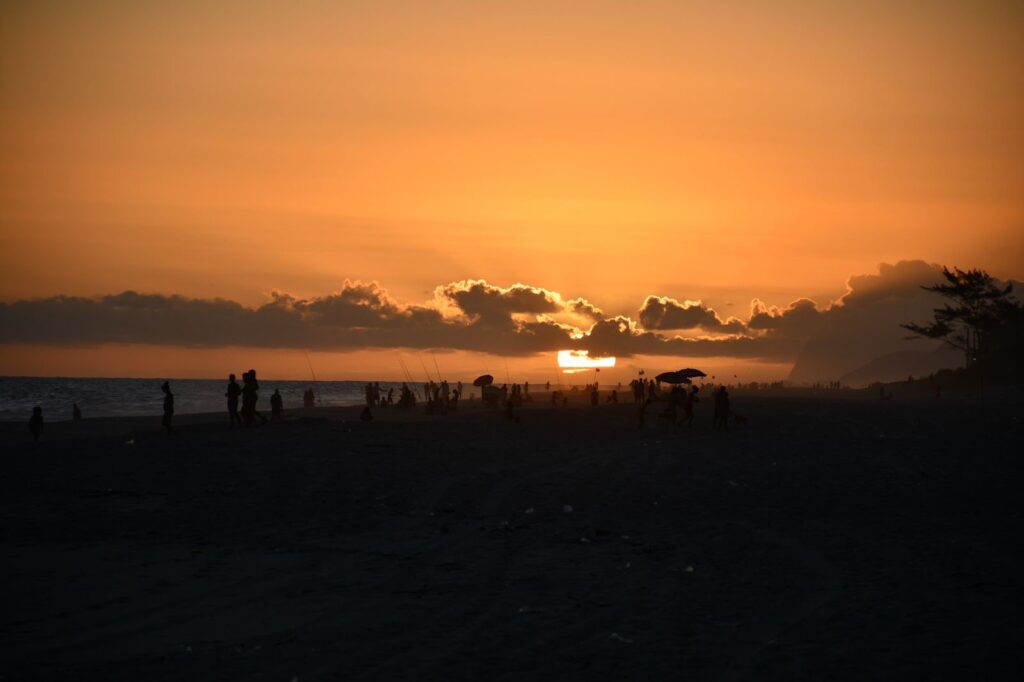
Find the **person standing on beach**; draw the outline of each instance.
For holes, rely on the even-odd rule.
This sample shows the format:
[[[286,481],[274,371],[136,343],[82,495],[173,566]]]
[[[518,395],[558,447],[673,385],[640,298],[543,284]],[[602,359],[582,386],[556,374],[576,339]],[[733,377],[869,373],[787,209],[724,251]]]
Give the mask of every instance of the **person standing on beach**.
[[[253,420],[254,401],[255,393],[252,387],[249,372],[243,372],[242,378],[243,382],[241,390],[241,416],[244,426],[248,427],[252,426]]]
[[[695,404],[699,399],[696,395],[699,389],[694,385],[686,395],[683,402],[683,417],[680,423],[682,424],[686,424],[688,428],[692,428]]]
[[[79,422],[82,418],[82,413],[77,403],[74,403],[72,409],[72,418],[74,422]]]
[[[280,421],[283,413],[283,399],[279,392],[276,388],[270,399],[271,409],[271,417],[272,421]]]
[[[29,429],[35,442],[38,442],[43,430],[43,416],[41,406],[36,406],[33,409],[29,422]]]
[[[637,409],[638,427],[641,429],[643,429],[645,422],[645,412],[647,407],[651,401],[649,400],[643,400],[638,403]]]
[[[713,430],[718,430],[718,426],[720,421],[721,406],[720,387],[719,389],[715,389],[712,395],[713,403]]]
[[[730,414],[730,406],[728,393],[724,385],[720,386],[715,395],[714,406],[714,423],[713,430],[721,430],[728,431],[728,422]]]
[[[172,422],[174,411],[174,396],[170,389],[169,382],[165,381],[162,386],[161,389],[164,394],[163,407],[163,413],[162,424],[169,435],[174,433]]]
[[[229,382],[225,396],[227,397],[227,406],[229,414],[229,423],[232,428],[242,425],[242,420],[239,414],[239,398],[243,391],[237,382],[235,374],[229,374]]]
[[[684,389],[679,385],[673,385],[669,393],[669,406],[666,411],[670,423],[674,425],[678,423],[678,410],[684,399]]]

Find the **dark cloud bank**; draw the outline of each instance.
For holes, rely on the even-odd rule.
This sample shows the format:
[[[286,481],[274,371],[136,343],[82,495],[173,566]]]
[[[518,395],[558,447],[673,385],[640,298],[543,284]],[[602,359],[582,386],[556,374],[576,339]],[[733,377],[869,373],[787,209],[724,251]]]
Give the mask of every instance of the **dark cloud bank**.
[[[649,295],[634,318],[608,315],[586,299],[564,300],[557,292],[521,284],[501,288],[478,279],[439,285],[433,300],[421,305],[398,302],[379,284],[346,281],[338,292],[305,300],[276,291],[262,307],[248,308],[232,301],[127,292],[95,298],[59,297],[0,303],[0,343],[79,345],[127,343],[205,347],[242,346],[345,351],[360,348],[452,349],[520,356],[569,348],[585,348],[593,354],[678,356],[682,358],[718,356],[795,363],[791,378],[799,380],[833,379],[887,353],[932,350],[933,345],[907,343],[900,322],[927,319],[941,300],[920,288],[941,281],[940,268],[921,261],[903,261],[893,265],[882,264],[876,274],[849,277],[847,294],[824,305],[802,298],[781,309],[753,300],[748,319],[724,318],[701,302]]]

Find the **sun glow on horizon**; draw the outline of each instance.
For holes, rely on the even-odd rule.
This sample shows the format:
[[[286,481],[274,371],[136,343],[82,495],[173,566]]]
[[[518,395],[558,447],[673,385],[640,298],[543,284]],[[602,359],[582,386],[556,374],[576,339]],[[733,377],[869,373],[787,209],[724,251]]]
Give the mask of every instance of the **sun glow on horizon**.
[[[615,367],[617,359],[613,356],[601,357],[590,357],[588,351],[584,350],[563,350],[558,352],[558,366],[563,369],[577,370],[584,369],[609,368]]]

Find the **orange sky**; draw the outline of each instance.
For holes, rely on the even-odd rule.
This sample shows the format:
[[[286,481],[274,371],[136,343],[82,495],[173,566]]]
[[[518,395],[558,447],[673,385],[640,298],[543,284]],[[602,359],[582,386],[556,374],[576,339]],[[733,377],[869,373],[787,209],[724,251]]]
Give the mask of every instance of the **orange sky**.
[[[126,290],[230,299],[257,306],[273,288],[308,297],[336,290],[344,278],[378,280],[402,301],[423,302],[437,284],[473,277],[504,285],[519,281],[594,301],[608,312],[633,315],[647,294],[704,300],[724,314],[745,314],[753,297],[781,306],[802,295],[824,301],[842,294],[846,277],[904,258],[985,268],[1002,277],[1024,278],[1024,16],[1020,3],[721,3],[650,2],[440,2],[294,3],[4,3],[0,21],[0,299],[103,294]],[[46,364],[43,350],[1,371]],[[356,361],[338,356],[330,364],[342,375]],[[105,364],[94,357],[77,365],[86,375]]]

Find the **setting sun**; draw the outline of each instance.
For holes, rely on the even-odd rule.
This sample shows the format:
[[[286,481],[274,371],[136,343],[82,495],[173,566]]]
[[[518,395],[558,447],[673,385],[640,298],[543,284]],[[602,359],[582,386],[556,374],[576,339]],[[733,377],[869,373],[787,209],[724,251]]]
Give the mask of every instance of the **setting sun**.
[[[606,368],[616,367],[616,359],[614,356],[602,357],[590,357],[588,351],[584,350],[563,350],[558,352],[558,366],[563,369],[583,369]]]

